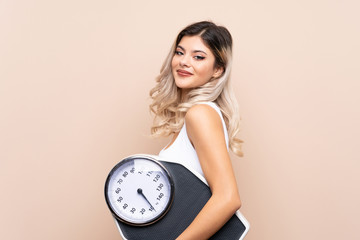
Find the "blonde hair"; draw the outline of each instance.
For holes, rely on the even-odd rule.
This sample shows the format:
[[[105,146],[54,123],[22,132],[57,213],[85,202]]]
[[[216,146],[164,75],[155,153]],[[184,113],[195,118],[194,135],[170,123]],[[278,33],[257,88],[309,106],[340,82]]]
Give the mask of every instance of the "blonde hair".
[[[240,118],[237,101],[230,85],[230,77],[232,62],[232,39],[230,34],[226,28],[218,26],[211,22],[203,21],[188,26],[180,32],[161,68],[160,74],[156,79],[157,85],[150,91],[150,95],[153,101],[149,109],[155,114],[154,123],[151,129],[151,135],[155,137],[160,136],[168,136],[173,133],[179,132],[183,125],[185,115],[189,108],[196,104],[204,102],[213,102],[217,104],[221,110],[227,128],[229,139],[229,147],[237,156],[242,156],[241,145],[242,141],[235,136],[239,133]],[[223,72],[220,77],[213,79],[201,86],[190,90],[185,101],[181,101],[181,89],[176,86],[172,72],[171,63],[177,46],[183,36],[200,36],[213,53],[215,57],[215,66],[223,68]]]

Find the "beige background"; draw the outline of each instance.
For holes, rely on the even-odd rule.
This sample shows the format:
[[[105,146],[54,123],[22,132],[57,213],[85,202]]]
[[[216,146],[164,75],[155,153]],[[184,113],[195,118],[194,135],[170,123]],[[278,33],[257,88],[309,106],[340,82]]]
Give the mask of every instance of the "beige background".
[[[229,28],[234,38],[234,63],[233,78],[234,86],[241,108],[245,158],[232,158],[243,203],[241,210],[253,226],[245,240],[360,239],[358,227],[360,211],[359,181],[360,91],[360,26],[359,1],[314,0],[202,1],[184,0],[179,2],[161,1],[75,0],[52,1],[44,0],[1,0],[0,5],[0,185],[1,192],[0,217],[0,239],[120,239],[103,197],[103,185],[108,172],[123,157],[136,153],[157,153],[169,139],[151,140],[148,136],[152,118],[148,110],[149,99],[148,93],[177,32],[186,25],[195,21],[210,19]]]

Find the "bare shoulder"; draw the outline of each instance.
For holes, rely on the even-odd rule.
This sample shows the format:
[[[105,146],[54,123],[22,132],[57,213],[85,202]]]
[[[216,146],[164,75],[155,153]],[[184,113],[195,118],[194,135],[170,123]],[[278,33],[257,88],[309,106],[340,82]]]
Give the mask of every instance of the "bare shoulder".
[[[196,104],[189,109],[185,116],[185,120],[187,123],[197,123],[216,122],[221,122],[220,116],[214,108],[206,104]]]
[[[189,137],[194,141],[194,137],[201,135],[205,137],[212,137],[216,133],[223,133],[223,129],[221,119],[217,111],[212,107],[206,104],[198,104],[191,107],[188,111],[185,116],[185,120]]]

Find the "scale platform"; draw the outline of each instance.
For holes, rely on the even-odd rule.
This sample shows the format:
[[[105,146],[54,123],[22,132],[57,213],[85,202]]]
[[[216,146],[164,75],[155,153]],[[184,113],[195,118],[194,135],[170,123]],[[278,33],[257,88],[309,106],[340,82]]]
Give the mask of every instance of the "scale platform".
[[[114,217],[116,224],[121,235],[124,240],[142,240],[146,239],[163,240],[169,240],[174,239],[182,233],[190,224],[204,206],[211,196],[211,192],[204,177],[188,168],[187,168],[180,164],[166,161],[160,159],[156,156],[150,155],[136,155],[140,157],[149,157],[158,161],[170,172],[174,182],[174,199],[171,207],[164,217],[155,223],[147,226],[132,226],[118,220]],[[249,229],[250,225],[243,215],[238,210],[223,227],[214,235],[209,239],[214,240],[243,240]]]

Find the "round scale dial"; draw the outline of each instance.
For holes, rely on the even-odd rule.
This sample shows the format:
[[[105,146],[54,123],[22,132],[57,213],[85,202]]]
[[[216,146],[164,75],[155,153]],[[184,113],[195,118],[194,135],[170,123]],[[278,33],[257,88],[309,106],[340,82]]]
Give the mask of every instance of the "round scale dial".
[[[112,213],[118,220],[131,225],[148,225],[154,223],[166,214],[170,207],[173,199],[174,185],[171,176],[165,167],[159,161],[147,156],[131,156],[121,161],[112,169],[107,178],[105,185],[105,199]]]

